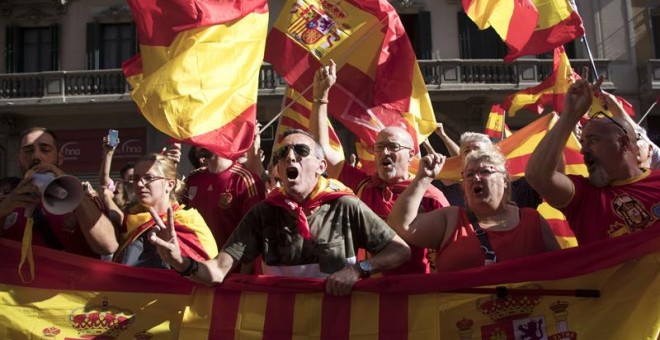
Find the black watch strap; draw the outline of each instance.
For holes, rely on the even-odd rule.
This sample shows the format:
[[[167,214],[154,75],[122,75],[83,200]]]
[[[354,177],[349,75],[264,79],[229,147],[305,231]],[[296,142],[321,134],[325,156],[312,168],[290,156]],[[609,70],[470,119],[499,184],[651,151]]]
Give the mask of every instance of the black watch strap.
[[[192,275],[198,271],[199,267],[199,262],[194,259],[190,257],[183,257],[184,259],[188,259],[189,263],[187,267],[182,271],[177,271],[175,268],[174,270],[182,276],[184,277],[188,277]]]

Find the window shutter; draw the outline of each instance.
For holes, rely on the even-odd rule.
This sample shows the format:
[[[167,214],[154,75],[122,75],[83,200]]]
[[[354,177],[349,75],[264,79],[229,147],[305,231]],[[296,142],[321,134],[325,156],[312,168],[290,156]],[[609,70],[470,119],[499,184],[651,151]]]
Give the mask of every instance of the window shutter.
[[[100,31],[100,26],[98,22],[91,22],[87,24],[86,38],[87,42],[86,48],[87,50],[87,69],[89,70],[100,69]]]
[[[5,44],[5,69],[7,73],[13,73],[18,72],[18,63],[20,55],[20,48],[21,44],[20,33],[20,27],[13,25],[7,25],[5,35],[6,39]]]
[[[432,59],[432,41],[431,22],[430,11],[421,11],[418,15],[418,31],[419,35],[416,44],[415,48],[417,53],[417,58],[427,60]]]
[[[55,24],[50,26],[50,30],[51,40],[50,44],[51,66],[50,71],[59,70],[59,25]]]

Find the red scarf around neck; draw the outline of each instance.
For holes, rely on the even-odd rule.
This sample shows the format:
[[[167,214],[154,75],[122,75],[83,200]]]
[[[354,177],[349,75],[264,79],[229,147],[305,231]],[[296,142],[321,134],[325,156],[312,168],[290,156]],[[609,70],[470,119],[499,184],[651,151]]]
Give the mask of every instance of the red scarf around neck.
[[[327,179],[323,177],[319,177],[317,184],[307,199],[303,203],[298,203],[289,196],[284,188],[271,192],[264,202],[271,205],[283,208],[286,210],[294,212],[297,216],[297,223],[298,231],[304,239],[310,239],[312,238],[307,219],[303,209],[311,210],[318,207],[325,202],[331,201],[346,195],[353,195],[352,191],[339,181],[332,179]]]

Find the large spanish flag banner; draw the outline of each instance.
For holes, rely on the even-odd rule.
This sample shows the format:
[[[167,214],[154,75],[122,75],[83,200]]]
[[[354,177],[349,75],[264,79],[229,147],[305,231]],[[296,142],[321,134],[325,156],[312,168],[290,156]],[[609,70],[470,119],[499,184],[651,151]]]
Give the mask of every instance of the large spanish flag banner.
[[[268,23],[267,0],[230,0],[224,1],[178,0],[163,1],[153,0],[128,0],[137,26],[141,54],[123,63],[124,72],[132,87],[131,96],[146,119],[160,131],[178,140],[205,147],[217,154],[234,160],[250,147],[254,135],[259,72],[262,63]]]
[[[645,230],[592,244],[457,272],[369,279],[359,281],[349,297],[336,297],[324,295],[324,282],[320,280],[232,275],[220,286],[213,288],[198,286],[181,278],[173,271],[126,267],[36,247],[36,279],[29,284],[22,283],[16,270],[21,245],[13,241],[0,240],[1,265],[4,274],[0,279],[0,338],[13,339],[347,339],[656,339],[660,333],[660,309],[657,298],[660,294],[660,222]]]
[[[273,150],[279,148],[284,132],[289,129],[298,129],[309,132],[309,121],[311,113],[312,103],[299,93],[290,87],[287,87],[285,91],[284,108],[280,117],[276,134],[275,142],[273,146]],[[339,154],[343,156],[344,152],[340,141],[330,121],[328,119],[328,133],[331,147]]]
[[[553,67],[553,71],[551,75],[538,85],[513,94],[507,97],[503,105],[509,116],[514,116],[521,109],[525,108],[541,114],[546,106],[551,106],[554,111],[561,113],[563,110],[564,98],[571,84],[581,78],[572,68],[563,47],[559,47],[554,50]]]
[[[330,91],[328,113],[350,130],[366,145],[373,145],[378,131],[387,126],[399,126],[407,129],[419,144],[436,128],[436,122],[429,96],[411,45],[396,11],[387,0],[289,0],[285,4],[268,37],[265,57],[296,91],[303,94],[309,102],[313,99],[311,90],[314,74],[321,65],[326,65],[332,58],[337,64],[337,82]]]
[[[462,0],[464,10],[468,16],[476,25],[479,29],[483,30],[492,27],[507,45],[509,50],[509,55],[519,55],[529,40],[535,30],[539,16],[539,14],[532,0],[521,0],[517,1],[505,0]]]
[[[585,32],[581,19],[577,11],[573,0],[532,0],[538,12],[538,19],[535,29],[533,33],[522,49],[518,51],[510,50],[509,54],[504,58],[504,62],[510,62],[521,56],[541,54],[570,42],[579,37],[583,36]]]

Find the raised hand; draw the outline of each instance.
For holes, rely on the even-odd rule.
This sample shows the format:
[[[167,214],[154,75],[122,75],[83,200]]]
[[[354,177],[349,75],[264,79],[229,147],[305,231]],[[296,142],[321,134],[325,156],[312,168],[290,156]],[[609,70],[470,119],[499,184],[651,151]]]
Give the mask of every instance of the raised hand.
[[[167,211],[167,226],[155,210],[150,206],[149,211],[155,223],[154,227],[149,234],[149,241],[156,246],[159,256],[173,268],[178,271],[183,271],[185,268],[184,260],[181,254],[175,229],[174,224],[173,212],[171,206]]]
[[[320,67],[316,73],[314,79],[314,88],[313,92],[314,98],[321,99],[327,99],[328,92],[332,86],[336,83],[337,78],[336,71],[336,65],[332,58],[329,62],[329,65]]]
[[[32,184],[32,180],[30,176],[28,176],[21,181],[17,186],[5,199],[0,202],[0,221],[5,217],[12,213],[16,208],[23,208],[30,211],[40,200],[38,188]]]
[[[446,156],[436,153],[432,153],[434,154],[429,154],[422,158],[421,162],[420,160],[418,171],[416,176],[419,178],[430,178],[432,179],[436,177],[442,169],[446,160]]]
[[[587,79],[588,79],[589,72],[586,66],[583,71],[582,78],[570,86],[565,97],[564,108],[562,115],[572,119],[577,122],[584,114],[588,112],[592,102],[592,98],[594,94],[600,92],[600,88],[604,80],[602,75],[593,83],[589,83]]]

